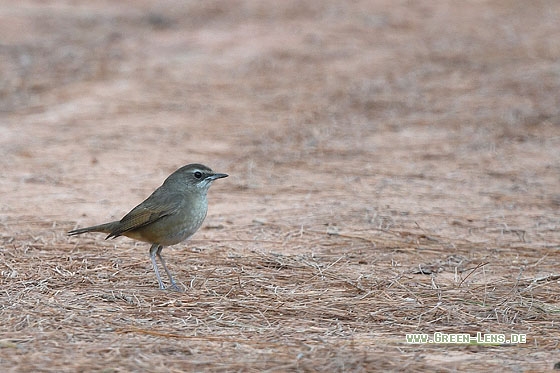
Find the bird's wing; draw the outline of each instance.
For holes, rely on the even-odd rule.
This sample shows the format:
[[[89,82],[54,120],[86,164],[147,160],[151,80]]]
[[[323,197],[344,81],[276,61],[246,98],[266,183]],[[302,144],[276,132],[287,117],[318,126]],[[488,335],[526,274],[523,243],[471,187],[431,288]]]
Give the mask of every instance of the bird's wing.
[[[170,195],[163,195],[154,193],[143,202],[134,208],[119,221],[119,223],[106,238],[114,238],[119,236],[128,231],[132,231],[153,223],[158,220],[166,216],[171,215],[177,211],[180,207],[182,196],[172,194]]]

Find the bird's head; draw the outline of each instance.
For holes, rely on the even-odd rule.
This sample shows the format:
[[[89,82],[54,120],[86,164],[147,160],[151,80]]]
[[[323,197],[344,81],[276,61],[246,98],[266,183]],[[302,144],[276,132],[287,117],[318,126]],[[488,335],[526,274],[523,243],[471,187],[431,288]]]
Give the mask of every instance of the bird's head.
[[[163,184],[172,183],[178,183],[185,186],[189,189],[207,191],[213,181],[220,178],[224,178],[228,176],[227,174],[214,172],[207,166],[200,164],[190,164],[180,168],[169,176]]]

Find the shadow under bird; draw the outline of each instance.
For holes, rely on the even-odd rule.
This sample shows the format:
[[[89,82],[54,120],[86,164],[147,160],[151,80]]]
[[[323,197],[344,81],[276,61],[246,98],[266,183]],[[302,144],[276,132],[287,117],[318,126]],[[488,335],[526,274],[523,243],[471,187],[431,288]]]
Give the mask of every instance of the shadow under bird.
[[[190,164],[180,168],[173,173],[144,201],[134,208],[120,220],[94,226],[72,230],[67,233],[71,236],[91,232],[99,232],[108,234],[106,239],[124,236],[152,244],[149,251],[151,260],[159,285],[160,289],[166,289],[161,279],[156,260],[157,255],[169,279],[173,289],[179,290],[161,254],[163,247],[177,244],[185,240],[195,233],[201,226],[206,216],[208,207],[207,194],[209,188],[214,180],[227,177],[227,174],[214,172],[208,167],[201,164]]]

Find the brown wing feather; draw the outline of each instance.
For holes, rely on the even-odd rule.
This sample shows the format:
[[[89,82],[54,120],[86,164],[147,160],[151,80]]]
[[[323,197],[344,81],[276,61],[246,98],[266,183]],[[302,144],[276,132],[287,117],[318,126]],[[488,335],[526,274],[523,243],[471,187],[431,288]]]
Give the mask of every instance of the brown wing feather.
[[[182,196],[178,196],[174,194],[166,195],[159,193],[159,188],[147,199],[133,209],[120,220],[119,223],[107,237],[108,238],[114,238],[119,236],[128,231],[132,231],[153,223],[158,220],[174,213],[179,209]]]

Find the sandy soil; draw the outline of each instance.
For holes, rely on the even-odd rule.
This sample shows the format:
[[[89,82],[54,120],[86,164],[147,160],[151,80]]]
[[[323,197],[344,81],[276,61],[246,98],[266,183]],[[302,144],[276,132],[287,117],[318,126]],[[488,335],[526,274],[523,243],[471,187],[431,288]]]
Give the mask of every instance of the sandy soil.
[[[296,1],[0,1],[0,317],[0,364],[4,371],[153,371],[459,371],[472,370],[537,371],[554,370],[560,337],[560,2],[556,1]],[[169,267],[186,292],[159,291],[148,257],[148,245],[123,238],[104,242],[102,234],[67,238],[70,229],[117,219],[145,198],[176,168],[196,161],[231,176],[216,182],[209,193],[210,211],[204,226],[190,241],[164,250]],[[405,333],[526,333],[528,343],[487,345],[406,344]]]

